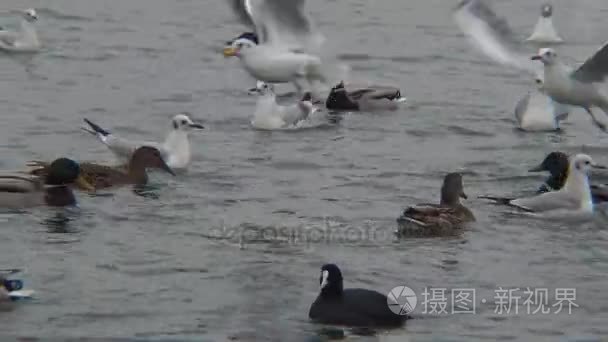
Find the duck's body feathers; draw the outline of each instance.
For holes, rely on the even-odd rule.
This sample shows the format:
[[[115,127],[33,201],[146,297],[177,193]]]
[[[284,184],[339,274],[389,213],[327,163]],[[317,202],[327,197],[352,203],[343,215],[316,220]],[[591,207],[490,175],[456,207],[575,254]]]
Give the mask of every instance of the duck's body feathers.
[[[401,326],[408,316],[395,314],[389,308],[386,296],[373,290],[361,289],[356,288],[354,289],[344,289],[340,296],[330,297],[324,297],[320,294],[309,309],[309,318],[318,323],[350,326],[365,327],[394,327]]]

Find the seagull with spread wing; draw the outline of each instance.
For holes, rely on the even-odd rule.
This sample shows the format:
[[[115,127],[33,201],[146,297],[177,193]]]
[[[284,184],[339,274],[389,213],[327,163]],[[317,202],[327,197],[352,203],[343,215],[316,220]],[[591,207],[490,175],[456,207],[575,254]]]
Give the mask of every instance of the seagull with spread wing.
[[[543,48],[531,59],[540,60],[544,63],[544,71],[540,64],[530,60],[530,54],[525,52],[522,45],[515,37],[505,20],[497,16],[488,5],[481,0],[463,0],[455,10],[454,17],[457,24],[474,45],[491,58],[501,64],[509,66],[534,74],[539,85],[538,90],[541,95],[550,97],[544,110],[551,113],[554,117],[554,121],[563,116],[556,109],[562,110],[564,105],[584,108],[590,115],[594,123],[603,131],[607,131],[608,125],[597,118],[592,111],[591,107],[598,107],[608,114],[608,98],[600,93],[595,83],[601,82],[608,73],[608,47],[605,46],[579,68],[574,70],[560,63],[554,50],[550,48]]]
[[[285,83],[290,82],[294,84],[301,97],[305,92],[319,90],[319,85],[326,87],[326,79],[321,58],[321,47],[325,39],[316,29],[312,21],[304,12],[304,6],[305,0],[286,1],[282,0],[230,0],[230,4],[241,21],[253,28],[254,32],[248,33],[232,41],[229,46],[224,48],[225,57],[235,56],[239,57],[243,66],[255,79],[270,83]]]

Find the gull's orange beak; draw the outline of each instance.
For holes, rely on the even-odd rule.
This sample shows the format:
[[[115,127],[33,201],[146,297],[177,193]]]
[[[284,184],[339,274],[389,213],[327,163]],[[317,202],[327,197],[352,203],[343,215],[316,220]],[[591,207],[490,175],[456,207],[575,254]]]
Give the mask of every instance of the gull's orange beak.
[[[237,55],[237,49],[233,48],[235,47],[227,46],[229,47],[225,47],[223,50],[224,57],[232,57]]]

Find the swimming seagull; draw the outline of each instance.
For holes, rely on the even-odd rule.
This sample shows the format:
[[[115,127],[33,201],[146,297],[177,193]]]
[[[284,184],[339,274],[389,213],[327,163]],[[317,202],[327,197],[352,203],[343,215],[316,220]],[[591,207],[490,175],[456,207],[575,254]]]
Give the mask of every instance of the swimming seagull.
[[[316,29],[310,18],[304,12],[304,6],[305,0],[286,1],[282,0],[230,0],[232,7],[241,21],[253,28],[256,32],[250,32],[240,36],[229,45],[224,48],[224,57],[235,56],[239,57],[244,68],[257,80],[273,83],[285,83],[290,82],[294,84],[300,96],[306,91],[318,89],[325,85],[326,80],[320,55],[322,45],[325,39]]]
[[[539,43],[560,43],[564,41],[558,34],[554,27],[552,19],[553,11],[553,7],[550,3],[546,3],[541,6],[541,14],[538,20],[533,32],[526,40],[530,42]]]
[[[542,89],[542,80],[537,80],[538,87],[530,91],[517,103],[514,111],[519,129],[526,131],[554,131],[560,129],[560,122],[567,119],[569,115],[570,107],[557,103],[544,93]]]
[[[39,50],[41,46],[33,23],[38,20],[38,16],[34,8],[23,10],[20,31],[0,30],[0,50],[11,52],[35,52]]]
[[[530,61],[529,54],[524,51],[521,43],[515,38],[513,33],[504,19],[500,18],[481,0],[463,0],[454,12],[454,18],[457,24],[474,45],[481,49],[488,56],[501,64],[513,67],[531,73],[536,77],[536,81],[543,84],[538,88],[554,101],[564,105],[583,107],[590,115],[594,123],[601,129],[605,131],[608,127],[594,115],[590,108],[596,106],[608,110],[608,100],[599,94],[592,82],[600,82],[608,71],[608,67],[604,61],[608,59],[608,48],[604,47],[575,71],[557,62],[554,50],[549,48],[542,48],[534,59],[541,59],[545,65],[544,72],[540,64]]]
[[[569,164],[569,158],[567,154],[557,151],[555,151],[548,154],[542,162],[537,166],[529,170],[529,172],[538,172],[547,171],[550,175],[538,190],[538,193],[560,190],[564,185],[568,176]],[[608,201],[608,185],[598,185],[590,184],[592,198],[594,203],[604,202]]]
[[[589,183],[588,175],[592,168],[606,169],[607,168],[596,164],[591,157],[585,154],[579,154],[570,159],[568,175],[563,187],[557,191],[547,192],[536,196],[516,199],[485,196],[479,196],[482,198],[493,200],[501,204],[509,205],[531,213],[541,214],[544,216],[557,216],[563,214],[589,214],[593,213],[593,203]]]
[[[324,114],[320,118],[314,115],[320,111],[312,102],[312,96],[308,93],[295,104],[287,106],[281,105],[276,102],[276,96],[271,85],[265,84],[261,92],[262,95],[258,98],[254,115],[251,123],[253,127],[265,130],[288,129],[292,129],[317,126],[328,123],[328,117]]]
[[[124,139],[113,134],[89,120],[85,118],[84,120],[91,128],[82,128],[86,131],[94,135],[112,151],[120,161],[126,165],[130,160],[132,155],[137,148],[143,146],[150,146],[158,149],[167,165],[173,169],[183,169],[187,167],[191,160],[191,156],[189,138],[189,132],[193,129],[205,129],[202,125],[194,122],[187,114],[178,114],[173,117],[171,121],[172,128],[167,135],[165,140],[162,144],[155,142],[137,142]]]

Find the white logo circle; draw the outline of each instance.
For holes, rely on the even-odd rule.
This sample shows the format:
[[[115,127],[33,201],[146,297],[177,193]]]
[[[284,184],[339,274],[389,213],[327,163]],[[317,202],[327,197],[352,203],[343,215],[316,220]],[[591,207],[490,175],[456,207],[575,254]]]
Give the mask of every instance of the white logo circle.
[[[387,304],[390,310],[394,313],[400,315],[406,315],[414,311],[417,304],[417,297],[414,291],[410,288],[406,286],[397,286],[390,291],[387,296]]]

